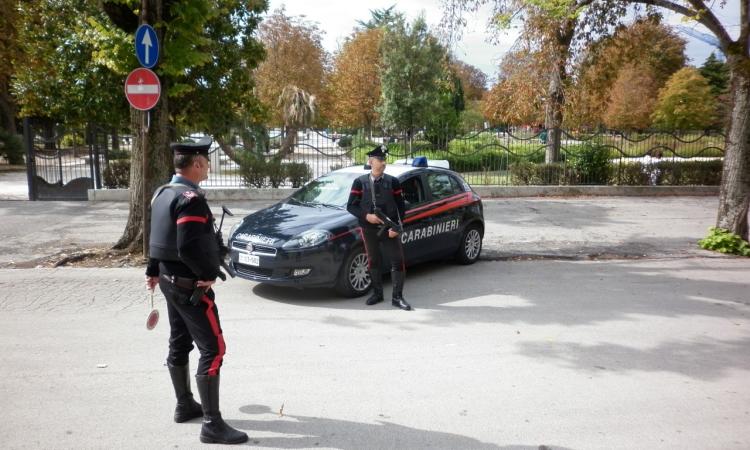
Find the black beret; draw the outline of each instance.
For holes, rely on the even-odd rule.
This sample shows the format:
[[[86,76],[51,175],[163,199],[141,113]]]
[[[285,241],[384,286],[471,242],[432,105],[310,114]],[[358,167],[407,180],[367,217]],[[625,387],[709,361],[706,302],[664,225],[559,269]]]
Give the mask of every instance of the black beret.
[[[208,158],[208,153],[213,140],[209,137],[204,137],[196,142],[191,141],[185,142],[173,143],[169,146],[175,155],[188,155],[199,154]]]
[[[369,152],[367,154],[368,157],[373,157],[381,159],[385,159],[387,154],[387,150],[384,145],[379,145]]]

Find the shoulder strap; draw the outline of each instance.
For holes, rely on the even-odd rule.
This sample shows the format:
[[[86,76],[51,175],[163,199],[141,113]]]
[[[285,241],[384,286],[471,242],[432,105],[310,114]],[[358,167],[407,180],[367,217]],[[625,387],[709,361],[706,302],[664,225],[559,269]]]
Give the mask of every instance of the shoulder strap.
[[[175,197],[181,193],[186,191],[192,189],[191,187],[180,183],[169,183],[158,187],[155,191],[151,201],[152,206],[157,197],[164,191],[168,189],[172,189],[176,191],[175,193]]]

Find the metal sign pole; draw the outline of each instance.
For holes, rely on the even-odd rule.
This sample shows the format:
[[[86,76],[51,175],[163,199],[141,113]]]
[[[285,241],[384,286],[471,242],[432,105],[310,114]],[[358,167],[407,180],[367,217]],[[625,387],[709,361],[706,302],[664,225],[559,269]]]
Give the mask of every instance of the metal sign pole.
[[[147,259],[149,246],[149,234],[147,227],[149,224],[147,219],[148,205],[147,191],[148,183],[148,129],[150,120],[150,109],[144,115],[145,124],[142,128],[142,217],[142,241],[143,257]],[[149,0],[142,0],[141,23],[148,23],[148,12]],[[138,44],[136,43],[136,49]]]
[[[143,247],[143,252],[144,258],[148,256],[149,240],[149,233],[147,215],[149,206],[149,202],[147,189],[148,185],[148,163],[148,132],[150,124],[150,110],[145,112],[144,117],[145,122],[142,128],[142,172],[142,225]]]

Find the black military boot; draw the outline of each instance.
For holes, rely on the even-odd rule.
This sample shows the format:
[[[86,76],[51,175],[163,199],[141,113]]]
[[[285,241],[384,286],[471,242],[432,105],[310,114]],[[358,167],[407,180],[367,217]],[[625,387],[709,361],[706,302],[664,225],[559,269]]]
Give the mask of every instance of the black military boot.
[[[366,305],[374,305],[384,300],[383,291],[382,281],[382,277],[379,269],[370,269],[371,280],[373,288],[373,292],[366,302]]]
[[[391,275],[393,285],[392,294],[392,305],[399,308],[403,310],[409,311],[413,309],[407,301],[403,297],[402,293],[404,281],[404,272],[400,271],[392,270]]]
[[[203,413],[201,405],[194,400],[190,387],[189,365],[181,366],[173,366],[168,364],[169,371],[177,400],[174,416],[174,421],[180,423],[188,421],[192,419],[201,417]]]
[[[223,421],[219,408],[219,391],[220,379],[218,374],[214,376],[197,375],[196,380],[203,408],[203,423],[200,435],[200,441],[204,443],[237,444],[246,442],[248,438],[247,434],[231,427]]]

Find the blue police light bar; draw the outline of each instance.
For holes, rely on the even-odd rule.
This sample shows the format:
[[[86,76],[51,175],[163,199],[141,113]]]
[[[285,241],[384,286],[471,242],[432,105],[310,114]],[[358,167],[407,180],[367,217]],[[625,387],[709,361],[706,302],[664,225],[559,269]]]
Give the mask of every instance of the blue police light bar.
[[[426,156],[418,156],[413,159],[412,164],[413,167],[428,167],[428,163],[427,158]]]

